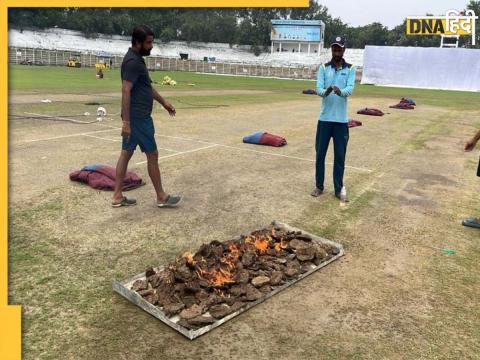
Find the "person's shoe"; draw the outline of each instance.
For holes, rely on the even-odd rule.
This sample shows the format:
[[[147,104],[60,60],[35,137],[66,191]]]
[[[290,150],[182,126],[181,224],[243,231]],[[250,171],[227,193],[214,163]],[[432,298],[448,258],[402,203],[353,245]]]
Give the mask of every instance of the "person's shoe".
[[[345,186],[344,188],[343,186],[340,192],[341,193],[335,193],[335,196],[343,202],[349,202],[349,200],[347,194]]]
[[[132,198],[128,198],[124,196],[123,196],[121,200],[117,202],[112,202],[111,206],[116,208],[119,207],[136,205],[136,200]]]
[[[317,197],[323,194],[323,190],[319,189],[320,188],[316,188],[312,191],[311,196],[316,197]]]
[[[462,225],[475,228],[480,228],[480,218],[469,218],[462,221]]]
[[[181,202],[182,198],[181,196],[175,195],[168,195],[165,201],[163,202],[157,202],[157,207],[162,208],[170,208],[175,207]]]

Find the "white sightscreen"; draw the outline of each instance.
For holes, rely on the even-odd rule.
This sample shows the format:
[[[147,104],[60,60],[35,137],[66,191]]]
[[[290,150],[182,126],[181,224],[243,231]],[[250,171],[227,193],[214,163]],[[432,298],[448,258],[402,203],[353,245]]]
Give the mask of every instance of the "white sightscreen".
[[[389,46],[365,46],[363,70],[361,84],[368,84],[441,89],[455,90],[480,91],[480,49],[448,48],[395,47]]]

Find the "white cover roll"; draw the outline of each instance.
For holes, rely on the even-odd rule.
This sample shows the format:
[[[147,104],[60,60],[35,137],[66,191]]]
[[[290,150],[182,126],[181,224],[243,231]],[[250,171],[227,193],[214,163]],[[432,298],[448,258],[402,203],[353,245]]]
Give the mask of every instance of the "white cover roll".
[[[361,83],[379,85],[452,90],[475,91],[480,91],[480,49],[450,48],[395,47],[391,46],[366,46],[364,53],[364,65]]]

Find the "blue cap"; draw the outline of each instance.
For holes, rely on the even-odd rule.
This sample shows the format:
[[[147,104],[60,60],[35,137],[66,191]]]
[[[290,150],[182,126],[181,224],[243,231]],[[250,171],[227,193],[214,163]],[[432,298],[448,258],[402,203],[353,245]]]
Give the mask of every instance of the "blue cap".
[[[346,37],[338,35],[340,36],[336,36],[330,46],[337,45],[343,48],[345,47],[345,38]]]

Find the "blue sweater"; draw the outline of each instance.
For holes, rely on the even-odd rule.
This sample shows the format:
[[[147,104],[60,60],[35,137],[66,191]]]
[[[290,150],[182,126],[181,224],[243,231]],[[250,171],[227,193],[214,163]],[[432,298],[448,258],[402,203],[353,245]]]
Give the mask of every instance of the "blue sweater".
[[[347,64],[342,58],[342,68],[336,69],[332,61],[319,67],[317,77],[317,85],[316,89],[319,96],[323,98],[321,110],[319,116],[319,121],[327,121],[344,123],[348,123],[347,106],[347,97],[352,94],[354,87],[356,71],[354,66]],[[332,86],[337,86],[341,91],[340,96],[332,92],[326,96],[325,95],[327,88],[332,85]]]

